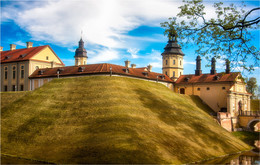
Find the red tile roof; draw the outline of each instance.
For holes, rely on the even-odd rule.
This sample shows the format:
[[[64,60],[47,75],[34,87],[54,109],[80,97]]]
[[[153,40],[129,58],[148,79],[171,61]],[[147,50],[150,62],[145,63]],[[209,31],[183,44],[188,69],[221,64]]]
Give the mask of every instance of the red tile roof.
[[[218,73],[213,75],[209,74],[202,74],[198,76],[194,75],[181,75],[176,82],[176,84],[182,84],[199,83],[211,83],[228,82],[234,82],[236,79],[240,74],[239,72],[232,72],[228,74],[224,73]]]
[[[57,57],[64,66],[64,64],[63,63],[53,50],[52,50],[50,46],[46,45],[45,46],[41,46],[28,48],[19,49],[4,51],[0,52],[1,54],[1,63],[16,62],[21,61],[25,61],[30,59],[35,55],[44,49],[44,48],[49,47],[51,50]]]
[[[61,70],[59,75],[60,77],[69,76],[92,75],[90,74],[109,74],[110,72],[110,67],[112,67],[112,74],[123,75],[134,77],[142,78],[146,79],[157,80],[157,75],[159,81],[172,82],[173,82],[168,76],[163,74],[152,72],[146,71],[139,68],[140,69],[134,68],[128,68],[128,74],[126,70],[127,68],[124,66],[117,65],[105,63],[103,64],[94,64],[75,66],[59,67],[53,68],[49,68],[39,69],[33,72],[31,76],[28,78],[36,78],[53,77],[57,77],[57,73],[58,69]],[[82,71],[81,72],[78,70],[82,69]]]

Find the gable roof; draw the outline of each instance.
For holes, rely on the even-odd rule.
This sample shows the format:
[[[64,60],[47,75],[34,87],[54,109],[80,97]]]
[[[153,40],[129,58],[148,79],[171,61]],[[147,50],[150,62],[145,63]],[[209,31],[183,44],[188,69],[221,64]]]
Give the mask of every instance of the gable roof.
[[[189,75],[181,75],[176,82],[176,84],[183,84],[200,83],[211,83],[228,82],[235,82],[237,77],[241,74],[238,72],[232,72],[228,74],[224,73],[218,73],[213,75],[209,74],[202,74],[198,76],[194,75],[195,74]]]
[[[17,49],[13,50],[3,51],[1,53],[1,63],[15,62],[22,61],[30,60],[30,59],[44,49],[48,47],[55,55],[64,66],[64,64],[61,60],[52,49],[49,45],[45,45],[43,46],[33,47],[29,48]]]
[[[174,82],[166,75],[158,73],[146,71],[143,69],[131,68],[127,68],[124,66],[117,65],[105,63],[101,64],[94,64],[75,66],[59,67],[51,68],[47,68],[39,69],[34,71],[29,78],[33,79],[34,78],[56,77],[57,77],[57,73],[58,69],[61,70],[59,75],[60,77],[67,76],[79,76],[84,75],[105,74],[110,74],[110,66],[112,69],[112,74],[123,75],[140,78],[146,79],[157,80],[157,75],[158,77],[158,81],[170,82]],[[125,70],[129,69],[128,70],[128,71]]]

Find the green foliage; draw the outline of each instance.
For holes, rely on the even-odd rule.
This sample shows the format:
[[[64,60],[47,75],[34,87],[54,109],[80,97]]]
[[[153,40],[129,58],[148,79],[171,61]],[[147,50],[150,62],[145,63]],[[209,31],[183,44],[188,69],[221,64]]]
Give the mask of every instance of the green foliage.
[[[249,80],[246,81],[246,85],[247,83],[246,87],[247,91],[252,94],[252,98],[256,97],[255,96],[255,92],[257,91],[258,86],[257,85],[257,81],[255,77],[250,77]]]
[[[242,2],[241,7],[232,3],[228,6],[224,6],[223,2],[214,3],[216,18],[206,19],[205,7],[202,0],[183,0],[185,4],[179,7],[181,10],[176,17],[169,18],[169,20],[160,25],[165,28],[165,34],[169,34],[172,28],[178,32],[178,40],[181,46],[185,47],[192,42],[197,46],[196,54],[203,56],[209,61],[212,57],[219,59],[229,59],[231,62],[231,67],[241,67],[249,71],[254,70],[254,67],[259,66],[259,50],[250,42],[254,36],[251,35],[250,30],[259,28],[260,17],[254,18],[249,17],[254,14],[259,8],[255,8],[247,12],[244,10],[245,6]],[[251,58],[256,63],[251,64],[246,61]]]
[[[256,140],[258,140],[260,136],[260,132],[256,132],[240,131],[235,131],[237,132],[232,132],[232,136],[233,135],[246,143],[250,145],[254,146],[255,139]]]
[[[253,100],[251,98],[251,111],[260,111],[260,100],[259,99]]]
[[[5,154],[34,160],[38,160],[60,164],[99,163],[142,164],[146,163],[167,164],[165,163],[181,164],[249,149],[249,146],[235,138],[228,132],[219,126],[206,111],[201,109],[200,100],[192,99],[188,96],[185,96],[174,93],[160,83],[156,83],[128,78],[101,76],[90,76],[88,77],[55,79],[25,96],[3,107],[1,111],[1,152]]]

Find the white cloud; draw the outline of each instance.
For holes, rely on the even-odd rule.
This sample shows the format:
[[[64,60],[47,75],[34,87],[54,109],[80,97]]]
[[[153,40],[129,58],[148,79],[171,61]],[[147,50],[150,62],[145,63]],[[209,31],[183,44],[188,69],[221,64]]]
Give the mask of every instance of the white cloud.
[[[162,68],[162,62],[151,62],[150,65],[152,65],[153,68]]]
[[[19,41],[14,42],[15,45],[23,46],[24,48],[26,45],[26,43],[19,40]]]
[[[194,61],[184,61],[184,63],[183,61],[184,65],[196,65],[196,62]]]
[[[110,48],[122,48],[127,37],[128,37],[127,32],[136,28],[141,25],[145,25],[160,26],[160,22],[165,21],[168,17],[176,15],[180,1],[159,0],[141,0],[143,1],[135,0],[89,0],[73,1],[55,0],[57,1],[50,0],[46,0],[40,6],[38,1],[38,3],[31,5],[26,1],[20,2],[20,7],[18,10],[14,7],[3,8],[2,13],[2,20],[13,20],[21,27],[31,34],[34,40],[38,40],[50,42],[56,44],[61,44],[65,46],[75,45],[79,38],[82,29],[84,34],[83,38],[93,44],[101,45]],[[21,5],[23,3],[28,5]]]
[[[135,48],[130,48],[126,51],[129,53],[130,53],[132,58],[134,58],[135,59],[140,57],[136,54],[139,52],[139,49]]]
[[[89,63],[93,64],[94,63],[98,63],[107,62],[113,60],[119,59],[120,57],[117,51],[112,49],[108,49],[106,48],[104,49],[99,50],[96,52],[88,52],[89,55],[87,56],[89,57],[88,62]]]

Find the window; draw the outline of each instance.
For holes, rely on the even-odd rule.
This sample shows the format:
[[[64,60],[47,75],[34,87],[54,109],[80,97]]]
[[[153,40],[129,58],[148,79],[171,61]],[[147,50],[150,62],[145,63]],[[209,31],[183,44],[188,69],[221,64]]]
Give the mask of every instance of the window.
[[[180,77],[182,75],[181,71],[180,73]]]
[[[167,75],[167,71],[165,71],[166,76]]]
[[[180,59],[180,66],[182,64]]]
[[[207,90],[210,90],[209,86],[208,88],[207,86]]]
[[[21,70],[20,77],[23,78],[24,78],[24,66],[21,66]]]
[[[200,91],[200,88],[197,88],[197,91]]]
[[[224,90],[227,88],[223,87],[221,88]]]
[[[167,59],[166,61],[166,66],[167,64]]]
[[[35,68],[36,70],[39,69],[39,66],[36,66]]]
[[[16,68],[17,67],[13,66],[13,79],[17,78],[16,77]]]
[[[8,89],[7,85],[4,86],[4,91],[7,91]]]
[[[12,91],[15,91],[16,87],[14,84],[12,87]]]
[[[46,56],[46,60],[50,59],[48,58],[50,57]]]
[[[173,71],[173,77],[175,77],[175,71]]]
[[[173,65],[175,65],[175,60],[173,60]]]
[[[6,67],[5,68],[5,74],[4,72],[5,76],[5,80],[7,80],[8,72],[7,70],[9,69]]]
[[[24,89],[24,85],[20,85],[20,91],[23,91]]]

